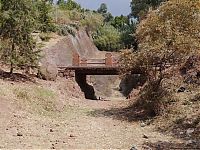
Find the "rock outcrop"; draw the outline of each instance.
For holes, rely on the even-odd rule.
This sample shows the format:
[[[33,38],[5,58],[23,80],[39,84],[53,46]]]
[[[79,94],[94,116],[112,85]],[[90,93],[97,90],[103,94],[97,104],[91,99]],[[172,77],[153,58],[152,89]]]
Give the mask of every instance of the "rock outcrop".
[[[50,40],[43,49],[43,57],[40,62],[40,73],[43,79],[50,80],[55,80],[58,73],[58,71],[57,67],[62,66],[68,66],[72,65],[72,55],[73,51],[78,53],[82,58],[95,58],[98,54],[98,50],[90,38],[84,30],[79,30],[75,35],[75,36],[70,35],[62,37],[55,37]]]

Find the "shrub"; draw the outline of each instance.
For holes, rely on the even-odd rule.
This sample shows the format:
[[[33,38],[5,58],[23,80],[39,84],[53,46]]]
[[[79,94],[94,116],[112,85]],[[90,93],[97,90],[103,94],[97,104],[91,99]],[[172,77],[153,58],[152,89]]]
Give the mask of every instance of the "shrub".
[[[105,25],[101,27],[97,30],[97,32],[93,34],[93,37],[95,45],[97,46],[99,50],[118,51],[121,47],[120,40],[121,35],[119,31],[112,26],[110,25]]]

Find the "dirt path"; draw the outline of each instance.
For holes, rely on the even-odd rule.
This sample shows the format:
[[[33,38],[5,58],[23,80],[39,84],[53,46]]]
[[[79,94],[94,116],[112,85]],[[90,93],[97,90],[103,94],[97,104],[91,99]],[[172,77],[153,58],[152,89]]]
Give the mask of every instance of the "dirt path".
[[[39,149],[95,149],[110,149],[108,148],[117,149],[129,149],[133,146],[135,146],[139,149],[142,149],[142,144],[145,142],[170,141],[174,139],[169,136],[165,136],[155,131],[153,126],[141,127],[140,122],[128,122],[114,119],[111,117],[103,115],[103,111],[112,109],[117,107],[121,107],[125,100],[101,101],[94,101],[75,99],[71,99],[70,105],[62,112],[52,113],[45,115],[35,115],[34,113],[30,113],[22,111],[17,111],[12,107],[8,105],[8,101],[5,99],[1,101],[1,105],[5,108],[0,110],[0,148],[13,149],[13,148],[26,149]],[[148,139],[144,138],[143,135],[147,135]]]

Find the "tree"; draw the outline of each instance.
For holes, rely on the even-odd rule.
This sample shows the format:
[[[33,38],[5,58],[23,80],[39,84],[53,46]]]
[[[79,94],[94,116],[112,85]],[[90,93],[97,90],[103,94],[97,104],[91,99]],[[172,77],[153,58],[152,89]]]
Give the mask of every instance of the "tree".
[[[111,23],[111,25],[112,25],[116,28],[121,30],[122,29],[127,25],[129,25],[129,18],[126,16],[120,15],[122,16],[116,16]]]
[[[50,15],[51,7],[52,7],[50,3],[46,0],[38,0],[36,3],[36,8],[38,9],[36,9],[38,12],[38,16],[37,18],[39,25],[38,29],[43,32],[47,32],[56,30],[55,29],[55,26],[54,26],[52,17]]]
[[[1,13],[2,11],[0,29],[1,42],[2,41],[6,44],[6,48],[2,49],[1,56],[1,60],[2,60],[9,63],[10,65],[10,73],[13,73],[13,69],[18,66],[22,66],[23,65],[29,67],[27,66],[37,65],[37,61],[39,58],[39,51],[36,51],[35,48],[36,45],[34,41],[33,42],[32,34],[34,30],[35,24],[34,11],[32,5],[33,7],[33,1],[31,0],[1,0]]]
[[[179,66],[186,63],[191,56],[195,56],[199,57],[200,43],[200,28],[199,24],[200,18],[200,0],[183,0],[179,1],[175,0],[170,0],[162,5],[156,10],[149,12],[146,19],[145,19],[140,22],[136,31],[136,35],[139,43],[137,51],[124,51],[121,58],[122,72],[126,73],[135,72],[143,74],[147,77],[147,82],[144,87],[141,91],[137,102],[152,115],[157,115],[161,113],[165,110],[166,106],[170,104],[171,97],[171,93],[162,85],[164,79],[173,77],[174,73],[179,71]]]
[[[124,68],[124,72],[128,72],[134,70],[141,70],[146,73],[150,80],[158,80],[161,82],[164,77],[165,79],[165,70],[168,65],[172,66],[183,63],[191,56],[195,55],[199,55],[200,44],[200,40],[199,36],[200,30],[199,22],[200,18],[200,1],[182,0],[183,1],[170,0],[158,8],[158,10],[152,11],[147,15],[147,19],[143,20],[139,25],[136,31],[136,35],[139,43],[138,51],[134,52],[124,52],[122,55],[122,67]]]
[[[102,3],[98,9],[97,12],[102,14],[106,14],[107,12],[107,5],[104,3]]]
[[[97,12],[101,14],[104,18],[104,23],[108,23],[112,21],[114,17],[112,15],[109,11],[108,13],[107,7],[108,6],[104,3],[103,2],[97,10]]]
[[[113,19],[114,18],[110,12],[103,14],[104,19],[104,23],[108,23],[112,21]]]
[[[161,2],[164,2],[168,0],[132,0],[131,3],[131,11],[132,9],[131,15],[134,17],[139,19],[140,20],[145,17],[148,12],[150,8],[155,9],[159,6]]]
[[[95,42],[95,44],[99,50],[116,51],[120,49],[121,47],[120,41],[120,37],[121,35],[119,31],[112,26],[110,25],[105,25],[101,27],[97,30],[97,32],[93,34],[94,44]]]
[[[81,7],[80,4],[77,3],[73,0],[66,0],[68,1],[63,0],[59,0],[58,2],[57,0],[57,3],[61,9],[68,10],[74,10],[75,9],[81,11]]]
[[[111,23],[112,27],[113,26],[121,32],[121,42],[124,48],[128,48],[129,49],[134,47],[136,43],[135,38],[136,37],[132,34],[135,33],[136,26],[136,22],[135,24],[134,22],[130,20],[128,16],[124,16],[122,15],[120,16],[116,16]]]

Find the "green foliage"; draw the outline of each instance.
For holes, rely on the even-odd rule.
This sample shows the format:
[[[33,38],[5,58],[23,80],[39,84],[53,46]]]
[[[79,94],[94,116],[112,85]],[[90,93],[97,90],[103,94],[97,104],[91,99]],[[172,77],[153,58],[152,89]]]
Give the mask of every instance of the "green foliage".
[[[72,0],[66,0],[68,1],[62,0],[58,0],[57,4],[58,4],[60,9],[67,10],[74,10],[75,9],[80,11],[81,9],[81,8],[80,4],[79,4]]]
[[[124,16],[122,15],[120,16],[116,16],[113,20],[112,22],[111,20],[111,25],[112,25],[121,32],[121,42],[124,48],[129,48],[127,49],[133,48],[136,43],[135,36],[132,34],[135,33],[136,25],[137,24],[132,21],[130,21],[128,16]]]
[[[112,21],[113,19],[113,17],[111,13],[107,11],[107,5],[104,3],[103,2],[97,10],[97,12],[103,16],[104,18],[104,23],[107,23]]]
[[[148,12],[150,8],[155,9],[159,6],[161,2],[164,2],[168,0],[132,0],[131,3],[131,7],[132,13],[131,13],[133,17],[138,18],[140,20],[145,17]]]
[[[112,24],[115,28],[122,29],[125,27],[123,26],[129,25],[129,18],[126,16],[120,15],[122,16],[116,16],[111,23],[111,26]]]
[[[85,12],[82,19],[80,21],[80,25],[86,28],[86,30],[88,33],[91,32],[95,32],[103,23],[103,19],[102,15],[92,12]]]
[[[110,25],[105,25],[101,27],[97,30],[97,32],[93,34],[94,43],[95,43],[97,47],[101,50],[116,51],[120,49],[121,48],[120,39],[120,33],[117,29]]]
[[[102,3],[98,9],[97,12],[101,14],[106,14],[107,12],[107,5],[104,3]]]
[[[31,34],[32,34],[35,28],[35,17],[34,13],[33,4],[31,0],[1,0],[1,18],[0,29],[1,41],[5,44],[3,49],[1,49],[1,58],[4,62],[8,62],[11,66],[10,72],[12,73],[14,68],[18,66],[24,65],[27,66],[37,65],[37,61],[39,58],[39,51],[35,50],[36,46],[35,42],[34,42]]]
[[[74,36],[75,36],[75,31],[78,29],[76,28],[72,25],[60,25],[58,28],[58,34],[64,36],[66,36],[70,34]]]
[[[40,33],[40,35],[39,36],[41,40],[46,42],[50,40],[51,39],[51,35],[50,37],[49,33]]]
[[[51,16],[50,15],[50,14],[52,7],[50,3],[45,0],[39,0],[37,1],[36,2],[36,9],[38,13],[37,17],[38,23],[38,28],[40,31],[45,32],[55,31],[55,25],[53,24],[53,20]]]
[[[123,48],[128,49],[132,49],[130,48],[136,49],[137,44],[135,36],[132,34],[135,33],[136,28],[136,24],[130,24],[132,25],[127,25],[122,28],[124,29],[121,29],[121,41],[123,45]]]

